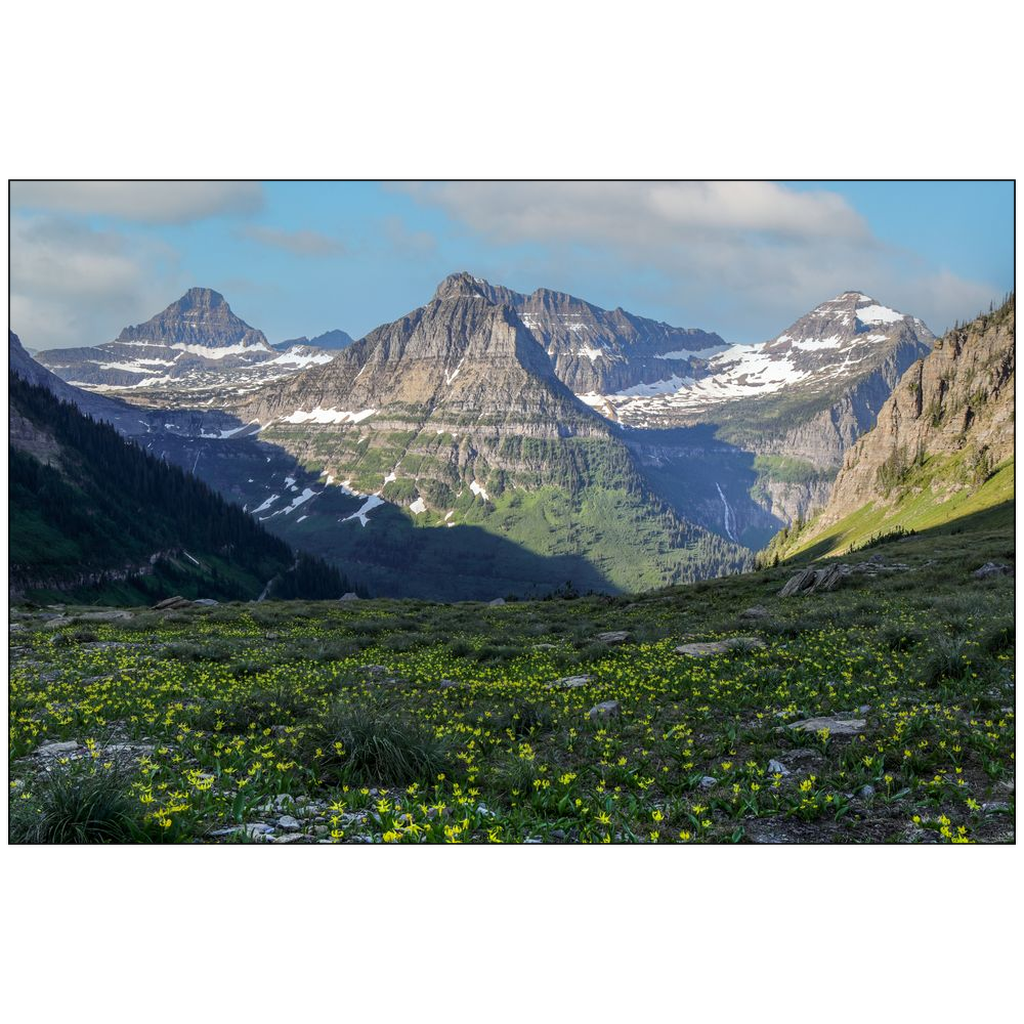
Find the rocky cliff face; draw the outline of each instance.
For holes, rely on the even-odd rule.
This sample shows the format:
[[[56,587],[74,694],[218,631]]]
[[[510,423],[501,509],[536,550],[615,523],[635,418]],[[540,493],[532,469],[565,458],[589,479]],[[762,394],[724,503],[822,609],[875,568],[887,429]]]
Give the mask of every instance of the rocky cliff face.
[[[898,499],[901,481],[927,460],[938,466],[956,456],[959,472],[931,474],[931,488],[937,502],[960,490],[976,486],[987,471],[1014,454],[1015,303],[1012,297],[1003,307],[943,336],[926,357],[915,362],[903,375],[879,412],[876,425],[848,450],[828,502],[810,536],[870,502],[884,504]]]
[[[631,314],[619,308],[610,312],[571,295],[541,288],[528,295],[475,278],[464,272],[447,277],[438,288],[437,297],[469,286],[496,304],[510,306],[550,358],[557,376],[576,394],[605,394],[664,379],[701,373],[709,356],[728,347],[720,336],[699,329],[681,328]]]
[[[312,368],[294,378],[269,386],[238,407],[242,415],[267,425],[275,421],[294,424],[365,423],[367,428],[422,426],[428,419],[437,430],[473,427],[492,435],[503,426],[514,424],[517,434],[541,437],[583,434],[608,435],[610,426],[580,403],[555,375],[547,355],[510,306],[492,302],[472,278],[447,278],[431,302],[396,321],[378,328],[323,367]]]

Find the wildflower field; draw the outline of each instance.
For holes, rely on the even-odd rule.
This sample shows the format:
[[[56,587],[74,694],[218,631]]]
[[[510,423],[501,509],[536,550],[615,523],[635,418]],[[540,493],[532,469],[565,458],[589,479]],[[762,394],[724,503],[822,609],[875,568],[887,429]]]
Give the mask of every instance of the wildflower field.
[[[781,599],[777,592],[794,570],[785,567],[641,595],[442,605],[411,601],[269,602],[132,613],[119,621],[94,621],[73,607],[54,625],[55,609],[17,608],[12,611],[10,705],[11,839],[18,842],[413,843],[1012,842],[1014,813],[1013,575],[976,578],[972,572],[990,558],[1013,564],[1012,539],[995,532],[901,540],[846,557],[849,565],[874,559],[871,570],[852,575],[834,592]]]

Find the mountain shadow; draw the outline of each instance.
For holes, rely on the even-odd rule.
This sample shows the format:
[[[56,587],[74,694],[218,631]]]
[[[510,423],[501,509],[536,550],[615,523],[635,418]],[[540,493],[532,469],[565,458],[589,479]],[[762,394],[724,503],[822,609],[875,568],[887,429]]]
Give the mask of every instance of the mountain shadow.
[[[685,518],[724,538],[755,551],[764,546],[787,521],[772,513],[765,483],[766,464],[753,453],[721,439],[716,424],[701,424],[693,426],[658,429],[622,428],[620,436],[632,452],[652,491]]]

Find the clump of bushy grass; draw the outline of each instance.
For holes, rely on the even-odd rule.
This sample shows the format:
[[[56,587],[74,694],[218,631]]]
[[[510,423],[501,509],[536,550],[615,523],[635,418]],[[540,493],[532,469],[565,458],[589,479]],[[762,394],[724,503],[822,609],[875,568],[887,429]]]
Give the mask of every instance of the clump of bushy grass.
[[[385,783],[404,785],[414,782],[431,783],[440,774],[451,771],[451,750],[448,742],[435,734],[433,730],[390,705],[381,703],[367,705],[339,702],[310,734],[308,739],[321,751],[320,766],[339,780],[350,779],[367,783]]]
[[[10,821],[10,841],[16,843],[61,844],[116,843],[136,842],[146,837],[137,816],[137,804],[128,793],[128,781],[123,771],[116,768],[105,769],[90,762],[57,766],[42,774],[32,786],[31,799],[18,802],[12,809]]]

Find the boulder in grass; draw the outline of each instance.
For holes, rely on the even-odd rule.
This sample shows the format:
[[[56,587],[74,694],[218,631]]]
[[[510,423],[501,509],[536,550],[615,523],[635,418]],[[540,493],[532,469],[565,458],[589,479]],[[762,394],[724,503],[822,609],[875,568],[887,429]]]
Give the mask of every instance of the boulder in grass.
[[[593,677],[590,675],[578,675],[574,676],[568,676],[555,680],[548,685],[553,688],[576,688],[584,686],[590,683]]]
[[[192,606],[193,602],[179,595],[171,597],[164,599],[153,606],[155,610],[175,610]]]
[[[595,640],[611,645],[615,645],[625,643],[631,639],[629,632],[624,630],[615,630],[600,633],[596,636]]]
[[[674,649],[676,654],[693,657],[704,657],[736,651],[752,650],[766,647],[765,641],[757,637],[734,637],[716,641],[689,643],[678,646]]]
[[[621,715],[621,710],[619,702],[614,700],[610,700],[598,704],[591,708],[588,713],[589,718],[593,721],[598,721]]]
[[[972,574],[975,578],[982,579],[1003,575],[1013,575],[1013,568],[1006,564],[992,562],[988,562],[978,569]]]
[[[850,717],[833,716],[829,717],[817,717],[790,723],[789,729],[809,733],[817,733],[824,729],[828,729],[831,735],[856,735],[862,732],[866,726],[866,720]]]

